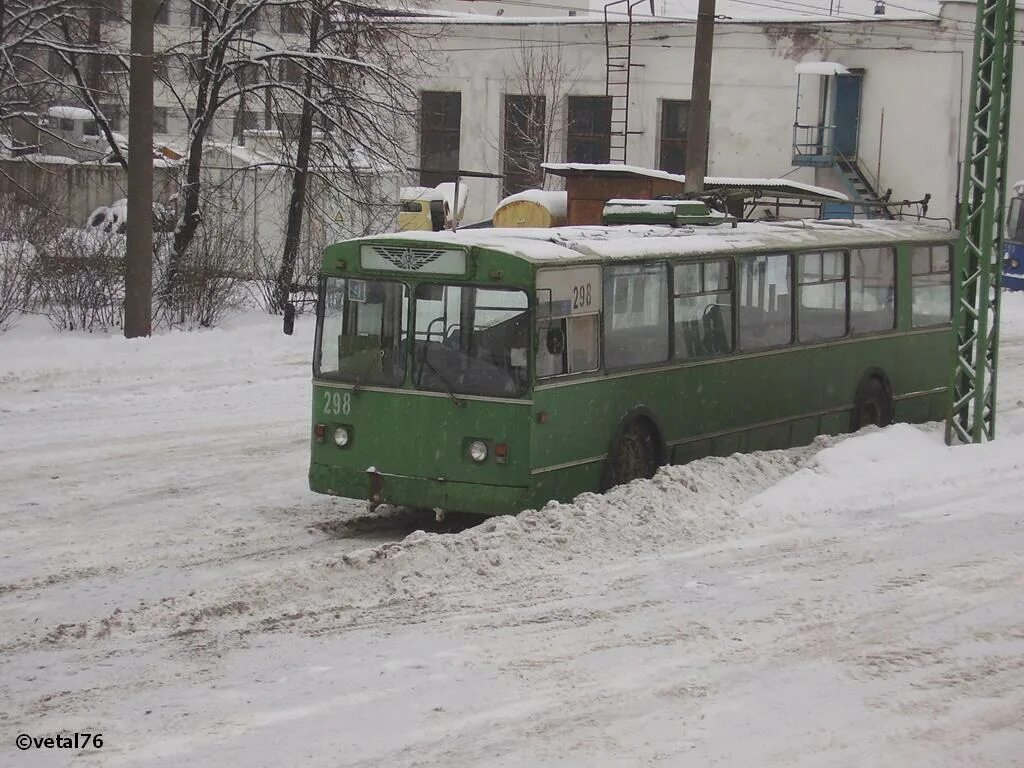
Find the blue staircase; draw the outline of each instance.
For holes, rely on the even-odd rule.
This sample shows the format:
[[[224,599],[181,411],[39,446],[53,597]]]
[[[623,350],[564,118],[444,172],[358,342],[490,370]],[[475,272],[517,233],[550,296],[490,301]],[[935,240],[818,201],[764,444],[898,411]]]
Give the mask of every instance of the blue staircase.
[[[850,200],[850,204],[835,203],[825,205],[824,214],[826,218],[851,218],[858,213],[867,218],[877,218],[894,219],[895,215],[889,204],[893,190],[889,189],[880,194],[878,181],[856,158],[844,155],[835,145],[835,125],[811,125],[794,123],[792,164],[800,167],[831,168]]]

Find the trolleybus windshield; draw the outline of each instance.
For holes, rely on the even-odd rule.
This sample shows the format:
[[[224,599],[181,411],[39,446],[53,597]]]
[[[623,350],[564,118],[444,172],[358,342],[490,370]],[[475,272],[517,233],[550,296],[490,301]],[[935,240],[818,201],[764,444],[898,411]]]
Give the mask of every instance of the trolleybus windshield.
[[[496,397],[520,397],[529,385],[530,317],[526,292],[519,290],[481,288],[460,285],[420,284],[413,289],[412,319],[410,315],[410,288],[402,282],[329,277],[323,283],[322,312],[316,359],[316,375],[357,384],[398,387],[405,383],[410,321],[414,324],[412,386],[422,390]]]
[[[522,291],[435,284],[421,284],[415,288],[415,340],[412,372],[414,385],[419,389],[485,396],[514,397],[522,395],[528,387],[528,352],[530,344],[530,326],[527,295]]]
[[[406,365],[405,347],[408,288],[403,282],[362,280],[326,277],[323,284],[321,306],[322,316],[315,363],[317,375],[363,384],[399,386],[404,382]]]

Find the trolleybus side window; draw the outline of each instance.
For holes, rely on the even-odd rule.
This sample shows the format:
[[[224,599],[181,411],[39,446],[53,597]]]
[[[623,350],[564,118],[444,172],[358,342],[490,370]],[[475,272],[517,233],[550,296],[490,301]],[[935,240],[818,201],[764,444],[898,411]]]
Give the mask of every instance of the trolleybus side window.
[[[521,290],[489,289],[455,285],[421,284],[415,288],[415,335],[413,369],[413,384],[423,390],[504,397],[514,397],[523,394],[528,384],[528,354],[531,325],[526,294]]]
[[[623,368],[665,361],[669,351],[667,264],[609,266],[604,275],[604,326],[605,360],[607,368]]]
[[[674,353],[676,358],[692,358],[731,353],[733,346],[732,277],[732,260],[724,259],[705,262],[677,263],[673,265]]]
[[[950,248],[946,246],[920,246],[913,248],[911,257],[912,275],[912,321],[914,327],[920,327],[950,323],[952,304],[951,293]]]
[[[536,356],[537,374],[540,378],[593,371],[600,366],[599,345],[599,314],[601,310],[602,279],[600,266],[582,266],[569,268],[544,269],[538,272],[536,281],[537,347]]]
[[[1015,242],[1024,242],[1024,216],[1022,216],[1022,207],[1024,207],[1024,200],[1020,197],[1013,197],[1010,202],[1008,222],[1005,239]]]
[[[890,247],[855,249],[850,253],[850,329],[852,334],[857,334],[892,330],[895,326],[895,262],[894,249]]]
[[[321,307],[323,318],[316,360],[316,372],[351,382],[397,386],[405,380],[405,346],[408,293],[405,284],[392,281],[362,280],[329,277],[324,280]]]
[[[738,295],[739,317],[739,345],[741,350],[747,351],[789,344],[792,340],[791,257],[787,254],[739,257],[739,290]]]
[[[538,322],[538,332],[537,375],[541,378],[596,370],[599,365],[599,351],[598,313],[579,316],[555,318]]]
[[[844,337],[847,332],[847,266],[846,253],[839,251],[800,254],[798,322],[800,342],[808,342]]]

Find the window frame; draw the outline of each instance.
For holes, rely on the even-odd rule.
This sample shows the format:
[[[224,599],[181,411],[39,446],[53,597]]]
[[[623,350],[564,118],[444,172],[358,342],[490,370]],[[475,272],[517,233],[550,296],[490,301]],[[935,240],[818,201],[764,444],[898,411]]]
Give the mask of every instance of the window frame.
[[[609,163],[611,148],[611,127],[612,105],[610,96],[601,95],[568,95],[567,100],[566,151],[565,156],[566,162],[595,163]],[[575,129],[581,121],[582,115],[577,116],[584,106],[594,107],[600,104],[604,114],[599,116],[602,123],[606,124],[606,132],[585,132]],[[579,157],[579,150],[586,147],[599,149],[599,157]],[[591,117],[589,122],[594,123],[595,119]]]
[[[344,281],[344,304],[340,313],[341,318],[340,333],[345,336],[351,321],[349,306],[351,301],[348,297],[348,283],[352,280],[400,285],[403,292],[402,297],[409,300],[410,306],[406,308],[403,321],[408,328],[412,327],[411,301],[412,291],[410,283],[400,279],[348,275],[324,274],[320,276],[317,296],[315,342],[312,364],[314,378],[354,385],[359,383],[357,377],[343,377],[340,370],[324,373],[322,369],[323,347],[323,335],[326,313],[326,293],[329,281],[334,280]],[[407,339],[401,350],[402,368],[401,380],[396,383],[386,384],[373,384],[361,382],[366,385],[398,389],[404,389],[408,380],[411,363],[411,350]],[[392,377],[392,382],[396,381],[399,377]]]
[[[420,94],[419,117],[419,155],[420,161],[419,180],[420,186],[435,187],[440,183],[457,181],[461,152],[462,91],[422,90]],[[451,153],[444,147],[454,138],[455,168],[428,168],[425,160],[426,156],[438,156],[443,157]],[[439,141],[439,148],[428,149],[428,143],[434,140]],[[438,98],[434,105],[428,105],[428,101]],[[433,117],[440,117],[437,121],[433,122]]]
[[[734,354],[738,351],[737,340],[737,330],[738,314],[736,310],[737,288],[737,266],[735,258],[725,255],[701,257],[696,260],[683,260],[670,262],[669,287],[670,361],[683,363],[723,357]],[[718,296],[727,292],[730,297],[729,347],[727,351],[697,356],[681,356],[676,346],[676,299],[706,296]],[[676,293],[675,271],[679,267],[696,265],[699,269],[700,291]],[[726,263],[728,286],[726,290],[705,290],[705,269],[707,264]]]
[[[520,311],[526,314],[526,369],[523,384],[515,393],[486,393],[462,391],[462,387],[452,387],[450,394],[460,398],[494,398],[518,400],[524,398],[533,388],[536,366],[535,351],[532,347],[536,326],[535,304],[528,287],[517,285],[503,285],[455,282],[444,282],[445,276],[437,275],[438,280],[424,280],[410,284],[408,315],[407,319],[409,332],[406,342],[407,365],[405,386],[419,392],[446,392],[447,383],[437,388],[423,387],[416,377],[417,371],[421,374],[424,367],[430,367],[425,356],[421,361],[417,356],[416,342],[418,333],[417,326],[419,321],[418,290],[430,286],[466,290],[499,292],[511,294],[520,293],[525,297],[525,308],[488,307],[477,304],[478,294],[474,293],[473,301],[469,305],[475,319],[477,310],[497,310]],[[467,307],[460,293],[459,324]],[[445,331],[441,330],[443,340]],[[473,335],[477,332],[474,325]]]
[[[901,301],[901,292],[899,288],[899,263],[898,246],[894,243],[887,244],[848,246],[848,297],[847,316],[848,336],[858,338],[878,334],[891,333],[899,328]],[[870,250],[887,251],[892,268],[890,276],[893,301],[891,325],[887,328],[862,331],[856,331],[852,324],[853,283],[854,279],[853,268],[855,253]]]
[[[671,263],[666,259],[655,259],[647,261],[619,263],[602,265],[602,294],[600,332],[600,348],[599,355],[606,371],[644,370],[648,368],[669,365],[674,363],[672,344],[673,335],[671,289],[670,280],[672,276]],[[642,273],[649,269],[661,268],[664,281],[664,296],[660,308],[664,318],[659,326],[649,326],[652,328],[661,327],[665,334],[665,356],[659,359],[636,363],[612,364],[608,351],[609,329],[615,315],[614,306],[619,297],[614,289],[608,290],[620,278],[614,274],[616,269],[638,268]],[[632,301],[633,308],[626,307],[631,312],[635,311],[637,297],[633,295],[623,299],[624,303]],[[647,306],[646,284],[640,306]]]
[[[1008,206],[1005,240],[1018,243],[1024,242],[1024,198],[1015,196],[1010,199]]]
[[[594,312],[547,318],[539,318],[535,312],[534,319],[535,332],[534,337],[535,348],[533,354],[535,380],[539,382],[591,374],[601,371],[603,366],[603,311],[599,310]],[[595,339],[596,351],[594,367],[580,370],[569,370],[570,366],[568,356],[571,348],[570,337],[571,339],[570,324],[574,319],[595,318]],[[542,346],[547,343],[541,336],[540,325],[545,324],[552,324],[556,322],[561,322],[565,339],[563,352],[565,363],[563,372],[541,375],[537,361],[537,356]]]
[[[303,9],[297,4],[285,5],[281,7],[279,31],[283,34],[304,34],[307,28],[306,19]]]
[[[679,136],[669,134],[668,128],[675,125],[668,120],[669,112],[666,107],[677,109],[685,105],[688,118],[691,101],[679,99],[661,99],[660,109],[658,145],[658,169],[673,173],[685,173],[686,158],[688,143],[687,129],[684,128]],[[667,162],[667,150],[674,149],[682,152],[682,166],[677,168],[672,164]],[[671,133],[676,133],[675,129]]]
[[[168,123],[170,115],[170,110],[167,106],[153,106],[153,133],[158,134],[168,134]]]
[[[735,258],[737,273],[735,287],[736,337],[734,345],[735,351],[740,354],[753,354],[770,350],[783,349],[797,345],[796,298],[796,278],[795,261],[799,251],[769,251],[737,254]],[[782,343],[745,349],[743,345],[743,339],[741,318],[743,297],[741,293],[741,283],[743,272],[741,265],[743,259],[756,259],[762,257],[768,258],[786,256],[788,265],[789,305],[790,303],[789,326],[790,332],[788,340]]]
[[[910,294],[909,298],[910,308],[910,324],[911,330],[934,328],[940,328],[950,325],[953,321],[954,316],[953,293],[954,261],[955,252],[953,246],[947,243],[910,243],[906,245],[910,249],[909,260],[910,271],[909,278]],[[941,322],[929,323],[918,323],[915,318],[916,308],[915,296],[916,288],[914,281],[916,277],[924,277],[934,275],[948,275],[949,300],[948,315],[946,319]],[[922,249],[927,249],[929,254],[929,268],[927,272],[917,272],[913,261],[917,251]],[[935,270],[935,249],[945,249],[947,256],[947,267],[942,270]]]
[[[797,259],[799,267],[794,274],[795,286],[795,338],[793,343],[800,345],[820,344],[847,338],[851,335],[850,320],[851,287],[850,282],[850,249],[846,247],[838,247],[829,249],[802,251],[793,254]],[[843,282],[845,304],[843,333],[839,335],[805,340],[801,335],[801,310],[814,308],[804,306],[802,301],[804,288],[808,286],[833,285]],[[826,254],[838,254],[842,255],[843,276],[839,278],[825,278],[824,262]],[[803,279],[803,259],[816,255],[819,259],[819,279]]]
[[[157,0],[154,18],[154,24],[165,26],[170,26],[171,8],[172,0]]]

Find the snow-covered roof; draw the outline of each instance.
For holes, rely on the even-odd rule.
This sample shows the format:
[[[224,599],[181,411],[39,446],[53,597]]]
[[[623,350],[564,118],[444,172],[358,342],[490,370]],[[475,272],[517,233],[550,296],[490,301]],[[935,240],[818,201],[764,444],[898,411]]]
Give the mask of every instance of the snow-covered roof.
[[[839,201],[849,200],[845,194],[826,188],[781,178],[758,178],[705,176],[705,187],[711,189],[727,187],[761,189],[785,196],[798,197],[802,194]],[[560,176],[568,176],[585,174],[619,176],[639,176],[685,183],[686,176],[643,167],[617,164],[557,163],[541,163],[545,170]]]
[[[60,119],[83,120],[93,120],[95,116],[88,110],[83,108],[71,106],[51,106],[48,110],[48,116]]]
[[[644,258],[787,251],[799,247],[838,247],[846,245],[872,245],[882,241],[917,242],[953,241],[955,231],[942,227],[896,221],[865,219],[856,221],[847,220],[743,222],[736,225],[673,227],[653,225],[571,227],[546,229],[504,228],[432,232],[400,232],[375,237],[372,241],[426,242],[437,245],[486,248],[507,253],[538,265],[571,262],[590,263],[613,260],[628,260]]]
[[[820,61],[818,62],[804,62],[797,64],[794,68],[794,72],[799,75],[807,74],[828,75],[849,74],[849,69],[843,65],[835,62]]]

